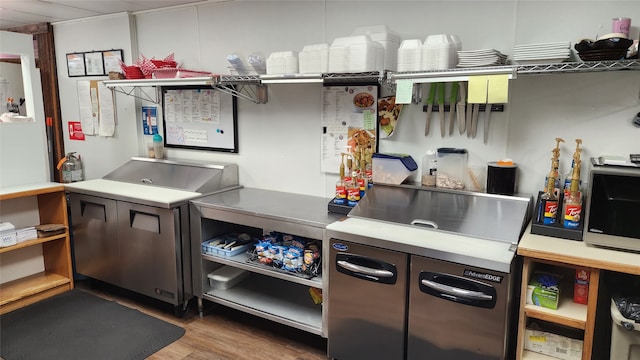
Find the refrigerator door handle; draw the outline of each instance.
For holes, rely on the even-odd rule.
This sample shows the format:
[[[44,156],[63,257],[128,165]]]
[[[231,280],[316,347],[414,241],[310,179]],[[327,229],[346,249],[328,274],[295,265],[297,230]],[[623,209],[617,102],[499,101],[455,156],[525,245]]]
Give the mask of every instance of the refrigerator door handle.
[[[422,279],[421,282],[423,285],[442,293],[458,297],[462,297],[466,298],[470,300],[483,301],[493,301],[493,296],[482,292],[476,291],[472,291],[451,286],[442,284],[426,279]]]
[[[359,265],[354,264],[344,260],[337,261],[337,265],[341,267],[350,271],[372,276],[384,278],[389,278],[394,276],[393,272],[386,270],[375,269]]]
[[[426,226],[428,226],[432,228],[437,229],[439,228],[439,225],[435,222],[431,220],[419,219],[415,219],[411,221],[411,225]]]

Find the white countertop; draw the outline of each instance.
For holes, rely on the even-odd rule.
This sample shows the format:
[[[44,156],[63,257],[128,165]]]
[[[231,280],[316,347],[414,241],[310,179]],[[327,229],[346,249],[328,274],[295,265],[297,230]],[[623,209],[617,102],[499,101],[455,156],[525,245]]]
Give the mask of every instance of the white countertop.
[[[15,193],[25,192],[29,191],[40,190],[58,187],[64,184],[53,182],[41,182],[39,183],[26,184],[20,185],[16,185],[8,187],[0,187],[0,195],[5,195]]]
[[[509,243],[470,237],[430,229],[418,228],[358,218],[346,218],[329,224],[326,228],[327,234],[331,237],[346,241],[352,241],[367,245],[376,246],[439,259],[508,273],[515,254],[515,246]]]
[[[119,200],[126,200],[153,205],[169,205],[184,202],[203,195],[200,193],[173,189],[155,186],[100,179],[83,181],[65,184],[65,189],[68,191],[98,196],[108,194],[110,198],[116,198]]]
[[[518,246],[518,253],[519,255],[583,266],[640,275],[640,253],[630,252],[599,247],[588,245],[582,241],[569,240],[530,233],[530,225],[526,230]]]

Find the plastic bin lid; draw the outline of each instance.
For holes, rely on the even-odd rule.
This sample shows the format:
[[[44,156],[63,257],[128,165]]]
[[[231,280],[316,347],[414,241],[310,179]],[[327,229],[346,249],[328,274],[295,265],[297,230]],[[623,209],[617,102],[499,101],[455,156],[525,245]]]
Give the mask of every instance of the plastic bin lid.
[[[395,159],[400,160],[405,167],[410,171],[415,171],[418,167],[417,163],[414,160],[410,155],[402,154],[390,154],[374,153],[372,157],[376,158],[380,158]]]

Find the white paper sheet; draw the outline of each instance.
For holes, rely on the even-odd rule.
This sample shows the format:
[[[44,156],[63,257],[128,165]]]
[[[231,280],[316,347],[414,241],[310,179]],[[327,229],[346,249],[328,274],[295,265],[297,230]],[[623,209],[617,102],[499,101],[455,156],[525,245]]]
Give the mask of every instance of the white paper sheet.
[[[115,119],[114,102],[111,90],[106,87],[102,82],[98,82],[99,114],[99,136],[113,136],[115,129]]]

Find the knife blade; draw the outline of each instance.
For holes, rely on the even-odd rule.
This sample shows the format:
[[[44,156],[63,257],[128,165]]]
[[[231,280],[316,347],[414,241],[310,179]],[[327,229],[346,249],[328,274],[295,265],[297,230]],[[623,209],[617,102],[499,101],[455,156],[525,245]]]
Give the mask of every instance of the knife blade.
[[[460,99],[457,104],[457,114],[459,133],[463,134],[466,128],[465,116],[466,106],[465,101],[466,103],[466,88],[464,82],[460,82],[459,85],[460,95]]]
[[[490,120],[491,112],[491,105],[493,104],[486,104],[486,106],[484,118],[484,125],[483,140],[484,144],[487,144],[488,140],[489,120]]]
[[[479,110],[480,104],[473,104],[472,120],[471,125],[471,137],[474,139],[477,133],[477,125],[479,113]]]
[[[473,104],[468,104],[467,108],[466,109],[466,125],[467,137],[470,138],[471,138],[472,134],[472,126],[471,128],[472,122],[472,116]]]
[[[437,93],[438,108],[440,116],[440,121],[441,137],[444,138],[446,134],[446,121],[444,109],[445,105],[445,83],[442,82],[437,84]]]
[[[456,110],[456,105],[458,94],[458,89],[459,85],[456,81],[452,84],[452,88],[449,102],[450,106],[449,123],[449,136],[453,135]]]
[[[437,87],[437,83],[431,83],[430,90],[427,100],[427,112],[426,117],[425,132],[425,136],[429,135],[430,128],[430,124],[431,116],[433,108],[433,104],[435,100],[435,96]]]

